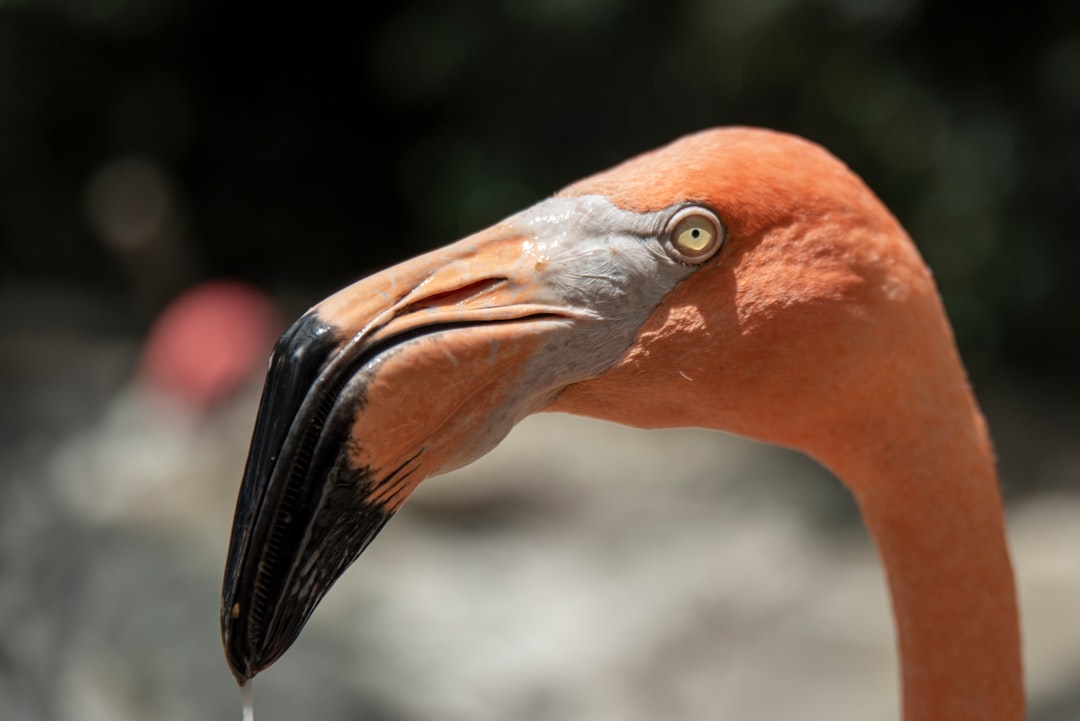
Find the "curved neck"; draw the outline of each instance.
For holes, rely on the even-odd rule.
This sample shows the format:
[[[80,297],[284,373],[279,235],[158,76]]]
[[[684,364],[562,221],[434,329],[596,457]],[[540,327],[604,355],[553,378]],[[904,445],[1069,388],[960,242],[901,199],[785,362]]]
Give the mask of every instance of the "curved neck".
[[[950,721],[954,720],[1013,721],[1025,718],[1017,599],[1005,532],[1003,508],[988,434],[981,414],[963,379],[943,398],[934,393],[920,402],[917,395],[875,417],[863,417],[857,428],[847,427],[841,448],[829,448],[821,459],[851,487],[886,570],[893,604],[901,661],[905,721]]]
[[[903,229],[864,189],[856,192],[851,206],[774,228],[759,237],[741,240],[724,262],[703,269],[677,286],[643,325],[624,358],[598,378],[566,387],[549,409],[583,414],[643,427],[704,426],[804,451],[832,470],[852,490],[884,564],[890,586],[903,672],[905,721],[1017,721],[1025,716],[1017,601],[992,450],[985,423],[970,388],[934,281]]]

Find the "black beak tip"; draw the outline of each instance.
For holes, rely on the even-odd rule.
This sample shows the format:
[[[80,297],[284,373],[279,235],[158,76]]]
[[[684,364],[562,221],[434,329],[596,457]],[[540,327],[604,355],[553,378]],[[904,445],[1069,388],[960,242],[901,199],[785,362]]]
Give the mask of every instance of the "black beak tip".
[[[221,597],[220,627],[226,660],[233,674],[241,685],[274,662],[263,650],[266,608],[256,609],[253,587],[263,561],[269,521],[273,521],[276,504],[281,503],[279,483],[273,482],[278,460],[284,451],[295,421],[319,376],[340,346],[341,338],[336,328],[309,312],[296,321],[282,336],[274,350],[264,387],[243,478],[237,499]]]
[[[389,482],[401,484],[416,470],[403,466],[387,474],[353,464],[349,454],[355,414],[364,407],[364,382],[355,375],[372,353],[342,353],[342,334],[311,312],[295,323],[276,347],[256,419],[248,459],[237,500],[222,589],[220,613],[221,632],[226,660],[240,686],[276,661],[297,638],[320,599],[381,530],[397,508],[370,499]]]
[[[239,606],[235,604],[230,608],[222,607],[221,618],[222,637],[226,661],[238,684],[242,686],[257,673],[253,668],[252,660],[242,649],[242,630],[239,617]]]

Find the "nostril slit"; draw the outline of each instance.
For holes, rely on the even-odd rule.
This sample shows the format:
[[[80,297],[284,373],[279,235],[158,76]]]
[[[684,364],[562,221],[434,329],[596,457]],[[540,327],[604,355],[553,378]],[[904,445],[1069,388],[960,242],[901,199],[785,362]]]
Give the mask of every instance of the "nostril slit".
[[[403,309],[402,314],[438,306],[451,306],[456,305],[492,290],[505,283],[507,279],[503,277],[483,279],[452,290],[436,293],[422,298]]]

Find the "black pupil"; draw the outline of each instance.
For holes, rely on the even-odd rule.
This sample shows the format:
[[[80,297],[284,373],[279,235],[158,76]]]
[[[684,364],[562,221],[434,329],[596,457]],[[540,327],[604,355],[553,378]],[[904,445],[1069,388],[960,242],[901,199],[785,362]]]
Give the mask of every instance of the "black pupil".
[[[700,229],[699,229],[694,228],[691,232],[692,237],[696,239],[700,236]]]

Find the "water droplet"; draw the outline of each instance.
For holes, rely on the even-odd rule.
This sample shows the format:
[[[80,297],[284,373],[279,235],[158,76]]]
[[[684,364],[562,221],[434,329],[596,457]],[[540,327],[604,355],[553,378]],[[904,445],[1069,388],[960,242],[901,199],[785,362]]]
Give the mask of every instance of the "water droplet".
[[[254,717],[253,706],[253,689],[252,680],[248,679],[241,687],[243,711],[242,721],[253,721]]]

